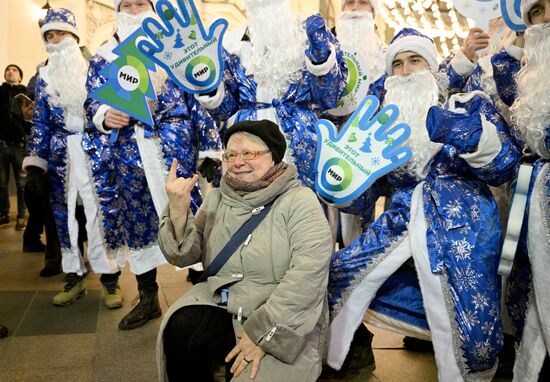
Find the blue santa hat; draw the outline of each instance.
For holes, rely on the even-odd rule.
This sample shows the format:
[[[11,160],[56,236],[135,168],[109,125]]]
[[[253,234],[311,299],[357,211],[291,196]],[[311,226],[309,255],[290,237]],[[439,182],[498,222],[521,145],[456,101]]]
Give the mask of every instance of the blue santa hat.
[[[521,12],[524,23],[528,26],[532,26],[532,23],[529,16],[529,12],[538,1],[536,0],[521,0]]]
[[[395,35],[387,49],[385,58],[386,64],[386,71],[390,76],[392,73],[392,64],[396,55],[403,52],[410,51],[422,56],[427,62],[431,72],[436,73],[438,70],[438,56],[436,47],[432,39],[424,35],[418,31],[412,28],[403,28],[400,32]]]
[[[46,42],[45,35],[47,31],[53,30],[57,30],[69,32],[75,35],[78,41],[80,41],[80,36],[79,32],[77,28],[75,16],[70,10],[63,8],[49,8],[45,17],[45,18],[39,21],[40,28],[43,40]]]

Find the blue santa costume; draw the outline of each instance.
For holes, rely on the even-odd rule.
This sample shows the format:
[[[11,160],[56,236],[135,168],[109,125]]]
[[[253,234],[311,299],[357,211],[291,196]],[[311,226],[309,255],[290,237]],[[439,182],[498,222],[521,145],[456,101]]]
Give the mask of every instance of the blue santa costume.
[[[99,220],[99,205],[94,193],[93,186],[89,171],[89,165],[81,144],[85,124],[84,93],[80,107],[74,108],[63,104],[63,100],[54,102],[47,86],[52,80],[48,65],[40,68],[35,91],[35,103],[32,121],[33,126],[27,146],[27,154],[22,167],[27,170],[34,166],[48,172],[52,208],[61,245],[63,271],[67,273],[75,273],[81,276],[87,271],[78,246],[78,224],[75,218],[75,210],[78,195],[82,200],[86,217],[86,228],[88,239],[87,257],[90,265],[95,273],[114,274],[126,264],[125,253],[119,248],[109,246],[101,232]],[[69,32],[79,38],[74,15],[71,11],[61,8],[50,8],[41,27],[42,38],[48,31],[55,30]],[[69,73],[75,76],[81,75],[82,93],[85,88],[87,62],[82,58],[83,73]],[[78,51],[77,41],[74,48]]]
[[[517,131],[535,127],[543,133],[537,140],[527,140],[522,143],[525,163],[532,166],[532,171],[527,198],[527,204],[523,218],[523,223],[518,246],[510,276],[510,282],[507,298],[507,304],[515,331],[515,339],[518,344],[514,369],[514,381],[537,381],[543,364],[550,351],[550,294],[547,289],[550,284],[550,197],[550,124],[541,125],[532,121],[514,119],[516,113],[525,108],[535,121],[549,121],[548,114],[543,115],[526,101],[521,98],[532,92],[529,82],[524,83],[523,94],[515,78],[523,78],[523,69],[528,76],[531,65],[547,67],[548,63],[536,49],[547,49],[549,23],[533,26],[528,13],[537,4],[537,0],[524,0],[521,4],[522,17],[528,28],[525,34],[525,50],[516,47],[518,54],[512,55],[505,51],[493,57],[494,72],[499,74],[495,79],[501,96],[512,108],[513,122],[526,126],[514,125]],[[544,38],[547,44],[536,46]],[[521,60],[525,60],[525,68],[521,69]],[[531,81],[536,81],[540,79],[531,75]],[[537,94],[536,97],[547,97],[546,94]],[[547,32],[542,36],[543,27]],[[527,138],[524,133],[521,138]]]
[[[496,369],[497,355],[502,345],[503,337],[500,319],[500,279],[497,274],[501,231],[497,208],[487,184],[496,185],[515,177],[520,153],[510,140],[502,119],[481,92],[472,96],[451,100],[449,110],[434,105],[429,110],[425,125],[431,140],[441,144],[424,169],[415,176],[401,168],[380,179],[345,210],[357,214],[373,207],[385,187],[390,187],[391,193],[389,208],[350,246],[339,251],[332,257],[329,284],[329,302],[331,317],[328,357],[329,366],[339,369],[344,361],[354,334],[369,308],[369,322],[406,335],[432,339],[440,381],[459,381],[463,380],[490,381]],[[426,59],[432,73],[437,72],[437,55],[433,41],[412,29],[406,28],[395,36],[388,49],[386,60],[387,73],[391,72],[393,59],[398,53],[412,51]],[[382,101],[385,77],[371,88]]]
[[[158,67],[152,75],[158,100],[152,105],[154,126],[149,126],[132,118],[128,126],[119,129],[116,141],[112,142],[110,136],[113,131],[104,127],[105,112],[111,107],[89,97],[86,102],[88,122],[83,144],[92,164],[92,174],[103,214],[103,228],[108,242],[114,247],[128,245],[131,271],[138,276],[138,288],[141,294],[140,276],[149,274],[166,261],[159,248],[157,239],[159,214],[168,202],[165,183],[173,158],[178,160],[177,176],[191,178],[196,171],[196,163],[199,158],[221,159],[221,143],[217,129],[212,119],[192,96],[177,87]],[[112,39],[99,48],[90,63],[87,85],[89,94],[107,82],[107,78],[100,73],[118,57],[112,50],[121,42],[116,34]],[[196,188],[192,194],[192,210],[196,210],[202,201]],[[157,286],[148,283],[152,292],[156,294]],[[115,0],[115,9],[119,10],[120,0]],[[147,12],[139,17],[150,16]],[[160,81],[155,81],[155,76],[160,77]]]
[[[268,90],[268,84],[256,82],[254,76],[250,75],[251,51],[254,47],[241,32],[233,42],[229,36],[224,41],[223,59],[225,67],[223,81],[213,95],[201,95],[196,97],[216,120],[229,122],[229,126],[239,121],[268,119],[278,124],[286,138],[289,149],[284,160],[294,162],[298,171],[298,178],[304,186],[314,188],[315,172],[314,166],[317,141],[314,125],[320,113],[335,107],[346,85],[347,68],[338,44],[333,35],[326,30],[324,20],[318,15],[308,17],[305,26],[309,41],[304,57],[304,62],[298,80],[291,82],[283,94],[275,94]]]

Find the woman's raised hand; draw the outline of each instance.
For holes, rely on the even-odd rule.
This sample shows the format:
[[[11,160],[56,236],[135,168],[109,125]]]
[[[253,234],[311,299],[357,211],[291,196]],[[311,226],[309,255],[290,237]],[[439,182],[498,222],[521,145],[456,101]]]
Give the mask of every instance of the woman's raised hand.
[[[173,219],[179,216],[187,216],[187,212],[190,206],[191,200],[191,192],[197,183],[199,179],[198,175],[195,175],[191,178],[177,177],[177,169],[178,161],[174,157],[165,187],[169,200],[170,213],[172,221]]]

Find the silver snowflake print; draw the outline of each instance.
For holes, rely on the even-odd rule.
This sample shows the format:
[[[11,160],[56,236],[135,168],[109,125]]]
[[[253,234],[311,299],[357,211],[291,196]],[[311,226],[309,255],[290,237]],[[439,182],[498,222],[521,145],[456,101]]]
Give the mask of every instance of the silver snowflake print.
[[[471,328],[479,324],[480,322],[479,320],[476,312],[466,312],[463,317],[466,324],[469,328]]]
[[[487,307],[489,307],[489,301],[486,295],[482,293],[478,292],[477,293],[473,298],[472,301],[474,305],[476,310],[480,310],[479,309],[483,310]]]
[[[173,53],[169,51],[166,51],[164,54],[164,58],[167,60],[171,60],[173,56]]]
[[[444,208],[444,209],[450,218],[457,218],[461,216],[462,214],[462,207],[459,201],[450,201]]]
[[[485,322],[482,326],[482,332],[487,336],[489,336],[493,331],[493,325],[489,322]]]
[[[478,205],[476,204],[474,204],[471,209],[471,215],[473,220],[475,221],[479,220],[480,216],[480,209]]]
[[[494,348],[490,345],[488,341],[483,341],[485,342],[476,342],[475,345],[474,353],[476,357],[480,360],[485,361],[489,360],[494,351]]]
[[[470,259],[471,252],[473,247],[467,241],[463,239],[464,240],[452,240],[452,243],[451,250],[454,256],[459,260]]]
[[[456,280],[456,284],[459,291],[469,290],[477,288],[478,283],[478,279],[482,276],[476,272],[469,264],[465,269],[457,269],[455,274]]]
[[[380,163],[380,159],[377,157],[373,157],[371,160],[371,164],[374,166],[378,166]]]

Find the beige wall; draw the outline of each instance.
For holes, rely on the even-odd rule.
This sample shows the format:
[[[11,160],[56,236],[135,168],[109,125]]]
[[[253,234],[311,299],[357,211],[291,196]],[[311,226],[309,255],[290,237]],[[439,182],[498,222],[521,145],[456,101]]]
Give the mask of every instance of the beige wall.
[[[20,66],[24,72],[23,82],[25,85],[35,72],[37,65],[46,58],[46,52],[39,31],[38,20],[45,16],[46,11],[40,8],[45,4],[45,0],[0,0],[0,67],[2,71],[2,83],[3,81],[3,70],[7,64],[14,63]],[[70,8],[75,14],[80,29],[86,30],[86,0],[50,0],[51,6]]]

